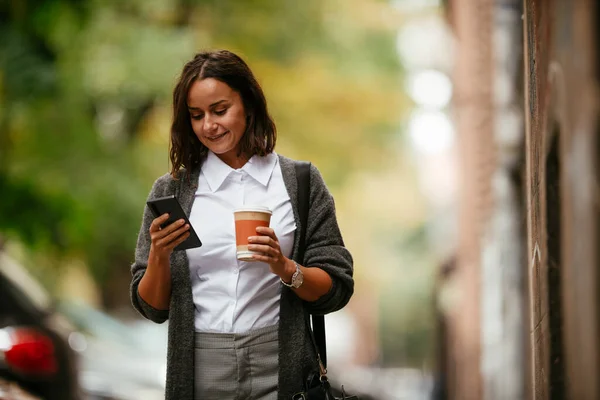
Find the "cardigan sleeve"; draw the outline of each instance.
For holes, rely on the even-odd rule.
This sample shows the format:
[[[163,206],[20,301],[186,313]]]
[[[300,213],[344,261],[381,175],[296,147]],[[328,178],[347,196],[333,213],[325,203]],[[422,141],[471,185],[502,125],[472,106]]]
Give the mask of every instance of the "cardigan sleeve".
[[[304,267],[319,267],[329,274],[333,283],[329,292],[313,302],[304,302],[307,309],[311,314],[322,315],[339,310],[347,304],[354,291],[353,268],[353,260],[351,255],[344,245],[343,239],[337,221],[334,200],[317,168],[311,164],[310,178],[311,186],[310,190],[308,220],[306,232],[306,248],[304,258]]]
[[[132,280],[130,286],[130,296],[133,307],[145,318],[157,323],[164,323],[168,318],[169,314],[169,310],[159,310],[153,307],[143,300],[139,294],[138,288],[140,282],[146,271],[151,244],[151,240],[149,230],[154,217],[147,205],[145,205],[143,214],[141,228],[139,232],[135,252],[135,260],[131,266]],[[157,180],[154,184],[150,193],[147,199],[161,197],[164,193],[169,177],[166,175]]]

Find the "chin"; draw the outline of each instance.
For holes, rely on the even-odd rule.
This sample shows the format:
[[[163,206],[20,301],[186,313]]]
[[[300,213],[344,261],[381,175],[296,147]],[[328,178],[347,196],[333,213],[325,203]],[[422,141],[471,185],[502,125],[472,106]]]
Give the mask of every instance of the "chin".
[[[211,150],[214,154],[219,155],[224,155],[228,153],[230,153],[234,151],[233,149],[220,147],[218,148],[210,148],[209,146],[209,150]]]
[[[208,142],[203,142],[202,144],[209,150],[215,154],[219,155],[222,154],[232,151],[232,146],[229,144],[216,144]]]

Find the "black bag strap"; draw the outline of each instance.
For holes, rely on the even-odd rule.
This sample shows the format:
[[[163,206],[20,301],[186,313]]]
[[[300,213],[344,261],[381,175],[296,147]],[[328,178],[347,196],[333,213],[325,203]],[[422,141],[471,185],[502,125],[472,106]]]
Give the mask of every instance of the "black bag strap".
[[[300,224],[300,232],[298,257],[299,261],[303,263],[306,243],[305,243],[308,220],[310,185],[310,170],[311,162],[296,161],[295,165],[298,189],[297,191],[298,209]],[[324,316],[320,315],[311,315],[312,323],[312,337],[322,364],[325,369],[327,366],[325,324]]]

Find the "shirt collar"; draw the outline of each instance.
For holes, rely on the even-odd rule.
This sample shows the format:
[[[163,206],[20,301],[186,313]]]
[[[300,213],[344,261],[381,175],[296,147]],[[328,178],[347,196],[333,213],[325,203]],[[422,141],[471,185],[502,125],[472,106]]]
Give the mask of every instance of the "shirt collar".
[[[202,173],[206,179],[209,187],[212,192],[216,192],[229,175],[234,170],[217,156],[213,152],[209,151],[207,157],[202,166]],[[275,153],[271,153],[263,157],[254,155],[241,169],[245,171],[249,175],[264,186],[268,185],[271,176],[278,159]]]
[[[268,184],[275,166],[276,166],[277,162],[277,157],[275,153],[270,153],[263,157],[258,156],[254,156],[241,168],[246,172],[254,179],[266,187]]]

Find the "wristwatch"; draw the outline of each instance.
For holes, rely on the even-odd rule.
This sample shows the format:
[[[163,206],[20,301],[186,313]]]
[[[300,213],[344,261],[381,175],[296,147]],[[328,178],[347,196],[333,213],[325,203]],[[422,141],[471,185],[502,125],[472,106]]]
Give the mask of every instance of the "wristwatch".
[[[299,266],[296,262],[292,260],[296,266],[296,270],[292,276],[291,281],[289,284],[284,281],[280,278],[281,283],[288,287],[294,288],[296,289],[300,287],[303,283],[303,274]]]

